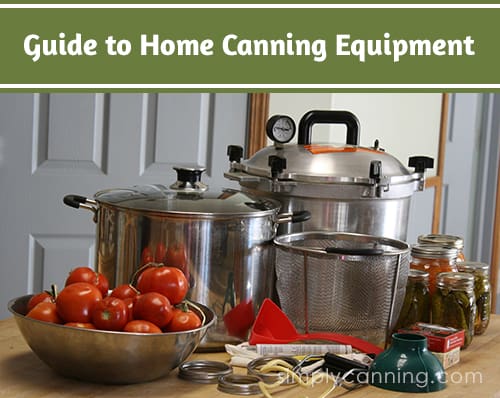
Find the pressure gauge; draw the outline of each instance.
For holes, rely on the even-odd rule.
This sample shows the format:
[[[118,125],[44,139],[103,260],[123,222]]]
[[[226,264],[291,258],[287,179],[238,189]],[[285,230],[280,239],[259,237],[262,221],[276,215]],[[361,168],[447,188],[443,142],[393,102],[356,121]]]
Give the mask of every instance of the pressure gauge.
[[[291,117],[283,115],[273,115],[268,121],[266,125],[266,132],[268,137],[273,141],[279,143],[286,143],[290,141],[294,136],[296,131],[296,125],[294,121]]]

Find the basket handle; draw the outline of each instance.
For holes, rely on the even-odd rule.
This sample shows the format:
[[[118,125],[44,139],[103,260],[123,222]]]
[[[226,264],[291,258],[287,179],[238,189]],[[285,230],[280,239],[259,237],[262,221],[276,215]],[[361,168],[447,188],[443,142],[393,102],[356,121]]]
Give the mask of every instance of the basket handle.
[[[328,253],[348,255],[381,255],[385,252],[384,251],[383,249],[375,248],[351,248],[329,247],[323,249]]]

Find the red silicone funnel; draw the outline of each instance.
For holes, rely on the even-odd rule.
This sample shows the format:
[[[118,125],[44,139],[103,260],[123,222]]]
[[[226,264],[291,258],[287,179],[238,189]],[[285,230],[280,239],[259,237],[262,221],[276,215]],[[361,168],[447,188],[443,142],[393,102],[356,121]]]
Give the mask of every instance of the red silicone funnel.
[[[351,336],[328,332],[320,333],[299,334],[290,320],[274,302],[269,299],[265,299],[254,322],[249,341],[250,345],[261,344],[285,344],[305,340],[324,340],[336,342],[340,344],[350,345],[355,349],[365,353],[374,354],[382,353],[383,349],[364,340]]]

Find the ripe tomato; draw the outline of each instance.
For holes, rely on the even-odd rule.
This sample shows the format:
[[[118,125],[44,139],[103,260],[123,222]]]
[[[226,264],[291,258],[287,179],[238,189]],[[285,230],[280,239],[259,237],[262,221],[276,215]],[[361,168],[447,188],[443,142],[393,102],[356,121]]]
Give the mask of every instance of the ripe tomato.
[[[136,288],[129,284],[123,284],[114,288],[110,294],[110,296],[120,298],[120,299],[133,298],[137,297],[139,295],[139,291]]]
[[[78,282],[84,282],[92,284],[96,286],[100,290],[103,297],[107,296],[109,288],[109,282],[103,274],[96,272],[90,267],[77,267],[70,272],[65,282],[65,286]]]
[[[175,267],[163,266],[153,266],[148,268],[147,268],[139,274],[136,286],[141,293],[156,292],[161,294],[168,298],[171,304],[175,305],[183,301],[187,293],[189,287],[187,279],[181,270]]]
[[[103,299],[95,304],[92,311],[92,322],[96,327],[98,329],[104,330],[121,331],[128,321],[128,307],[122,299],[110,296]]]
[[[40,302],[32,309],[28,312],[26,316],[30,318],[36,319],[42,321],[54,323],[63,323],[58,315],[55,303],[51,302]]]
[[[164,265],[170,266],[178,268],[183,272],[186,277],[188,281],[190,276],[188,266],[187,255],[186,250],[183,244],[177,243],[170,244],[165,255]]]
[[[146,264],[154,262],[154,257],[149,247],[145,247],[142,252],[141,259],[141,266]]]
[[[165,330],[167,332],[176,332],[192,330],[201,327],[201,321],[197,314],[187,308],[174,308],[173,313],[174,314],[172,319],[166,327]]]
[[[69,322],[64,324],[66,326],[81,328],[88,329],[96,329],[96,327],[91,323],[73,322]]]
[[[139,295],[135,302],[133,312],[134,310],[134,318],[138,320],[146,320],[154,324],[160,328],[164,327],[169,323],[173,316],[173,307],[168,299],[160,293],[152,292],[146,293]]]
[[[65,287],[59,294],[56,299],[56,303],[58,315],[62,318],[65,323],[70,322],[80,322],[87,323],[91,322],[91,313],[96,303],[102,300],[102,295],[99,289],[95,285],[83,282],[76,282]]]
[[[127,307],[128,319],[128,321],[130,321],[134,319],[134,314],[133,310],[136,298],[126,298],[122,300],[124,301],[124,302]]]
[[[109,282],[105,275],[101,273],[96,273],[97,277],[97,283],[96,285],[97,287],[100,291],[103,297],[107,296],[109,291]]]
[[[150,322],[143,320],[132,320],[126,324],[123,330],[123,331],[135,333],[160,333],[162,332],[160,328],[154,324]]]
[[[28,312],[32,310],[38,303],[45,302],[50,302],[54,303],[55,302],[54,298],[51,294],[46,291],[39,293],[32,296],[28,302],[27,306],[27,310]]]
[[[160,242],[156,246],[154,261],[157,263],[165,263],[165,258],[167,250],[164,244]]]

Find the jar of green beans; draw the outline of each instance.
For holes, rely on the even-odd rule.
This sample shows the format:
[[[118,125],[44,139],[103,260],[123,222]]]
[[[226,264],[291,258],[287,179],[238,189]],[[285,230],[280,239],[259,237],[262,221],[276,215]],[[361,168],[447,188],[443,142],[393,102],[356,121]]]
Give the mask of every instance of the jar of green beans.
[[[432,298],[432,323],[464,330],[465,334],[465,342],[463,348],[467,348],[471,343],[474,333],[474,324],[476,313],[476,307],[474,291],[474,278],[471,274],[460,272],[445,272],[437,275],[436,281],[437,289]]]
[[[429,273],[424,271],[414,269],[410,269],[408,276],[405,295],[401,311],[396,325],[395,332],[401,328],[409,327],[418,322],[423,322],[428,323],[430,320],[430,307],[429,278]]]
[[[469,273],[474,276],[474,289],[476,304],[476,316],[474,326],[474,334],[479,335],[483,334],[488,326],[490,318],[491,306],[491,291],[489,277],[489,265],[481,262],[464,262],[457,265],[458,271]]]

